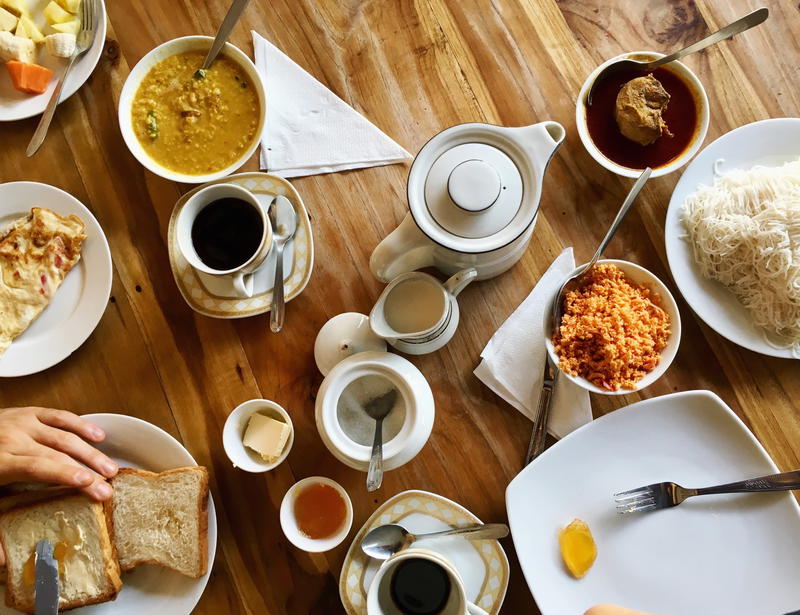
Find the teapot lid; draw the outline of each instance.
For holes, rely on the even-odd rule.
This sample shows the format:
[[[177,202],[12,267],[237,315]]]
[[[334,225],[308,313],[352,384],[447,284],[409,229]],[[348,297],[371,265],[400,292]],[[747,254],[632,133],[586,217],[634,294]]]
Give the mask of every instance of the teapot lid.
[[[543,162],[537,161],[536,133],[532,131],[542,124],[520,128],[505,128],[487,124],[473,123],[454,126],[436,135],[424,146],[415,159],[410,170],[407,189],[410,211],[419,229],[436,243],[460,252],[477,253],[498,249],[514,241],[532,224],[537,212],[541,182],[546,162],[563,138],[563,128],[554,122],[548,122],[560,130],[560,138],[556,141],[551,133],[537,148],[546,154]],[[540,129],[544,135],[548,135],[545,129]]]

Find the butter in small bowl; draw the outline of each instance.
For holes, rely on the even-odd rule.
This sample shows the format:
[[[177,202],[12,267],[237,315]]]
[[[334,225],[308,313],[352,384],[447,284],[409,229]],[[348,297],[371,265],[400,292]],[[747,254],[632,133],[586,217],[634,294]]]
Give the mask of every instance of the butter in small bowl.
[[[256,473],[272,470],[286,459],[294,443],[294,427],[288,412],[275,402],[263,399],[253,399],[243,403],[233,410],[226,421],[223,431],[223,443],[225,451],[234,466],[245,471]]]

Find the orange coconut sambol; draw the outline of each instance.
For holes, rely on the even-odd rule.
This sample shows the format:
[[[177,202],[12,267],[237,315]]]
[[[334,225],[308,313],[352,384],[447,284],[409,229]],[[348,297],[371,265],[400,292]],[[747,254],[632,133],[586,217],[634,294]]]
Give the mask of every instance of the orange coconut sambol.
[[[571,375],[583,377],[597,386],[610,391],[635,388],[638,381],[657,366],[670,334],[670,316],[658,304],[660,298],[648,289],[629,280],[621,270],[612,264],[599,264],[592,269],[577,289],[565,294],[563,319],[553,341],[561,370]]]

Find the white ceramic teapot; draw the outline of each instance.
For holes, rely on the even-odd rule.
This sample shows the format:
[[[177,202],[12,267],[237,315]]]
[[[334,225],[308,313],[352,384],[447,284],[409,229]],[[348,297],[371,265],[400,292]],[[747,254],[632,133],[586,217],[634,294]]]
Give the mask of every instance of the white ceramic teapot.
[[[544,174],[550,160],[564,139],[566,130],[557,122],[547,121],[530,126],[510,128],[478,123],[460,124],[437,134],[419,152],[409,172],[407,192],[410,211],[399,226],[376,247],[370,261],[371,271],[379,279],[387,283],[402,273],[433,265],[449,276],[466,268],[476,268],[479,279],[491,278],[507,270],[521,258],[531,237],[538,208]]]

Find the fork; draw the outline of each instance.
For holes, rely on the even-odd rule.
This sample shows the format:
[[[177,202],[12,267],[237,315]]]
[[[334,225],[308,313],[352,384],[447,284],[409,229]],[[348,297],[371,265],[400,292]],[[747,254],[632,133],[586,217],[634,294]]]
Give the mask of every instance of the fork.
[[[96,12],[95,0],[82,0],[81,5],[81,26],[76,39],[76,47],[69,61],[50,98],[26,151],[28,157],[33,156],[37,151],[45,139],[57,105],[60,101],[61,93],[64,85],[76,59],[86,52],[93,44],[96,32],[95,18]]]
[[[746,480],[709,487],[696,489],[685,488],[672,482],[662,482],[615,494],[615,499],[617,512],[621,514],[644,512],[677,506],[688,498],[701,495],[754,492],[761,492],[782,491],[800,489],[800,469],[787,472],[759,477]]]

